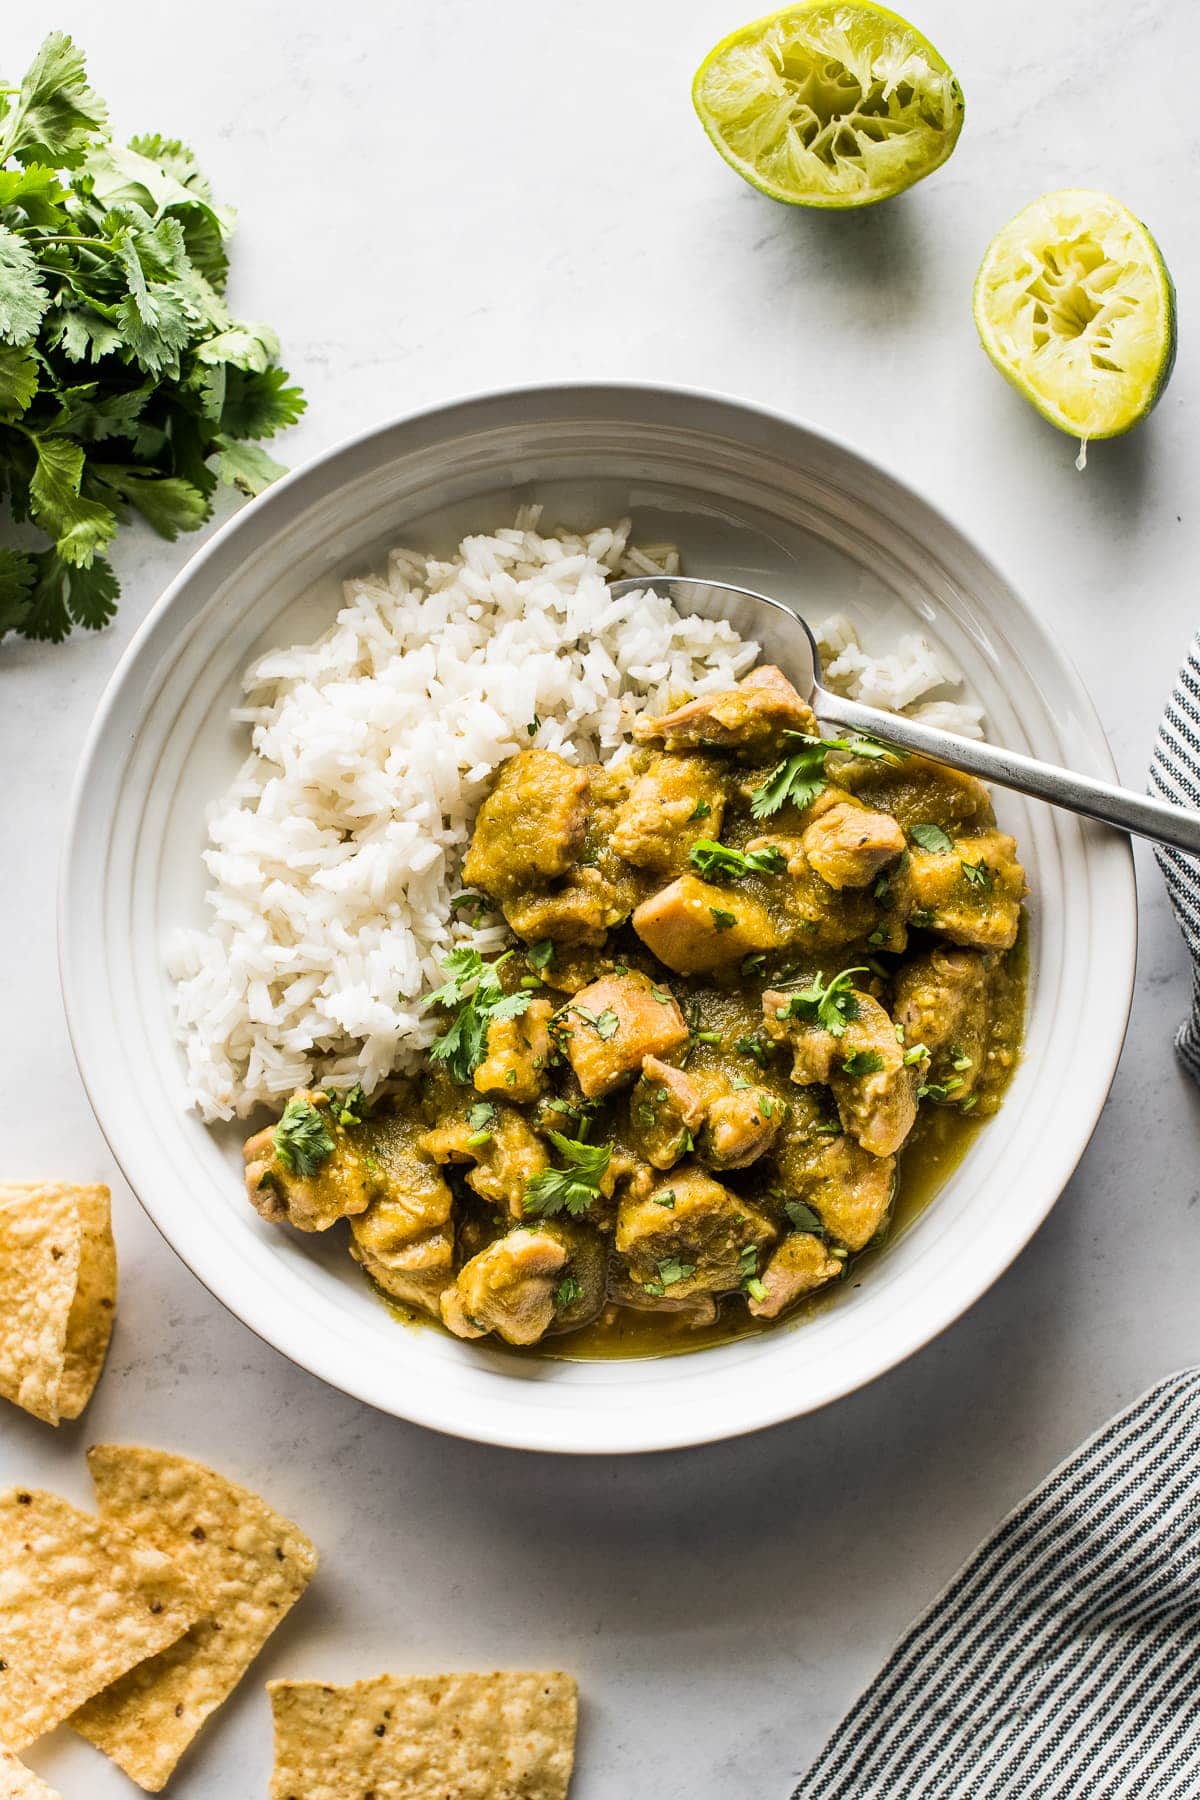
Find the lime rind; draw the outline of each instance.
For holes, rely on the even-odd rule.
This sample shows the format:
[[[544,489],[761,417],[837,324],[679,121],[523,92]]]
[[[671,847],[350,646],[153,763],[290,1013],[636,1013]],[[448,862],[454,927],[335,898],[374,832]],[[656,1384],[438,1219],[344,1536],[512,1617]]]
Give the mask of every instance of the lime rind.
[[[1085,443],[1124,434],[1148,415],[1167,385],[1175,360],[1177,336],[1174,286],[1155,240],[1143,222],[1110,195],[1084,188],[1047,193],[1022,211],[997,234],[985,254],[975,282],[974,311],[982,345],[997,368],[1049,422]]]
[[[952,152],[962,126],[964,111],[961,89],[944,60],[926,38],[896,14],[860,0],[808,0],[741,28],[717,45],[701,65],[693,85],[693,101],[703,126],[721,154],[747,181],[771,197],[792,204],[841,209],[877,203],[906,189],[941,165]]]

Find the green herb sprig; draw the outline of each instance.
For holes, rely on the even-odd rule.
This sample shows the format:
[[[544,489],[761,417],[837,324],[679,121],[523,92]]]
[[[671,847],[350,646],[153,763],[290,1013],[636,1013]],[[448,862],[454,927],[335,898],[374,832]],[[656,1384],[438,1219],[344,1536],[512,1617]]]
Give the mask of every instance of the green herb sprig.
[[[853,988],[853,977],[860,973],[870,973],[864,966],[842,970],[826,985],[819,970],[810,987],[791,993],[785,1005],[776,1008],[776,1016],[781,1022],[794,1017],[815,1022],[836,1038],[843,1037],[848,1022],[858,1018],[860,1009],[858,999]]]
[[[310,1101],[294,1096],[287,1103],[274,1132],[274,1150],[276,1158],[290,1173],[305,1178],[313,1177],[335,1149],[335,1142],[322,1112]]]
[[[256,495],[283,471],[258,443],[296,421],[306,402],[278,364],[279,342],[269,326],[236,321],[224,299],[233,214],[216,203],[191,151],[176,140],[150,134],[121,145],[111,136],[105,103],[88,85],[83,57],[70,38],[58,31],[47,36],[18,88],[0,89],[0,484],[12,523],[32,526],[49,541],[45,548],[0,544],[0,640],[10,630],[31,639],[61,641],[76,626],[99,630],[115,613],[120,585],[104,551],[132,511],[168,540],[205,522],[222,482]]]
[[[693,844],[689,852],[689,859],[703,877],[722,876],[732,879],[740,879],[755,873],[773,875],[783,872],[787,865],[785,856],[776,846],[768,846],[743,853],[713,840],[702,839]]]
[[[764,783],[751,793],[751,810],[753,818],[760,820],[775,815],[787,801],[802,810],[810,806],[826,787],[825,760],[830,751],[839,750],[866,759],[900,763],[906,753],[890,748],[867,737],[823,739],[788,730],[783,736],[799,741],[803,747],[776,765]]]
[[[586,1212],[601,1192],[601,1184],[612,1156],[613,1146],[608,1144],[592,1144],[567,1138],[564,1134],[551,1130],[546,1134],[568,1166],[561,1170],[551,1168],[531,1178],[526,1185],[523,1204],[525,1215],[550,1217],[565,1209],[572,1216],[579,1216]]]
[[[498,971],[514,952],[507,951],[489,963],[473,948],[459,945],[443,958],[443,968],[451,979],[427,996],[423,1003],[426,1008],[436,1005],[457,1011],[445,1034],[428,1049],[431,1060],[444,1061],[451,1078],[463,1086],[470,1082],[476,1068],[485,1058],[488,1029],[493,1022],[522,1015],[531,1004],[532,994],[527,990],[505,995]]]

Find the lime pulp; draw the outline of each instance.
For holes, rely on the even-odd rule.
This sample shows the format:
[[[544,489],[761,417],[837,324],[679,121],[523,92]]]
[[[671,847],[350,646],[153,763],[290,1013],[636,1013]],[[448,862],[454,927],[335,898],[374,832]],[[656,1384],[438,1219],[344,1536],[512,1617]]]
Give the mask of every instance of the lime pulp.
[[[693,81],[693,101],[704,128],[721,154],[746,180],[777,201],[838,210],[872,204],[897,194],[936,169],[951,154],[962,126],[962,92],[947,64],[925,37],[901,17],[866,0],[805,0],[732,33],[709,53]]]
[[[986,250],[974,287],[974,314],[983,346],[1000,371],[1052,424],[1081,440],[1081,467],[1088,441],[1124,434],[1149,413],[1168,382],[1176,351],[1175,290],[1156,242],[1145,226],[1124,206],[1104,192],[1068,188],[1042,196],[1003,227]]]

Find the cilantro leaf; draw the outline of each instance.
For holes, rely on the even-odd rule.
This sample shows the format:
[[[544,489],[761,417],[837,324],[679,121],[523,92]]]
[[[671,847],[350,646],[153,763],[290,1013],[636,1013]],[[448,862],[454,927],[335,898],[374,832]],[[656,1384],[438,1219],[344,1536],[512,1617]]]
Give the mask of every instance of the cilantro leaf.
[[[962,876],[969,885],[985,893],[990,892],[993,888],[995,871],[986,861],[981,860],[975,864],[963,858],[961,862]]]
[[[552,1217],[565,1208],[571,1216],[579,1216],[588,1210],[601,1191],[601,1183],[610,1163],[614,1147],[609,1144],[592,1145],[552,1130],[546,1134],[568,1166],[564,1169],[549,1168],[526,1182],[523,1206],[526,1215]]]
[[[941,826],[931,823],[913,825],[910,834],[913,840],[921,848],[929,852],[952,852],[954,848],[953,840]]]
[[[219,414],[220,429],[224,436],[237,440],[266,438],[295,423],[305,409],[306,402],[300,388],[288,385],[286,372],[276,366],[248,373],[232,366],[227,372],[224,399]]]
[[[67,604],[72,620],[87,629],[98,630],[108,623],[116,612],[119,584],[111,564],[103,556],[95,556],[88,566],[71,568],[67,573]]]
[[[0,226],[0,337],[14,345],[23,346],[33,341],[49,302],[49,296],[41,279],[34,251],[24,239],[5,226]]]
[[[31,591],[36,579],[36,565],[28,554],[9,548],[0,548],[0,637],[8,630],[19,629],[29,609]]]
[[[92,138],[107,122],[106,104],[87,86],[83,56],[67,35],[54,31],[44,40],[22,81],[16,99],[0,116],[0,164],[12,158],[23,164],[36,163],[56,168],[73,169],[83,160]]]
[[[64,438],[36,438],[37,464],[30,482],[31,515],[42,529],[55,539],[55,549],[64,562],[80,567],[90,564],[96,552],[110,540],[117,528],[117,518],[109,507],[80,495],[85,452],[77,445]]]
[[[707,878],[715,874],[739,879],[753,873],[778,874],[786,868],[786,858],[776,846],[768,846],[744,853],[711,840],[702,839],[693,844],[689,852],[689,859],[701,875]]]
[[[24,412],[33,400],[39,386],[39,369],[36,359],[28,350],[0,344],[0,413],[10,417]]]
[[[808,988],[792,992],[784,1006],[776,1008],[776,1017],[781,1021],[799,1018],[815,1023],[838,1039],[844,1035],[847,1023],[859,1016],[859,1005],[851,980],[857,974],[870,972],[863,966],[841,971],[826,985],[820,970]]]
[[[456,946],[443,959],[443,968],[451,979],[425,998],[424,1007],[436,1005],[458,1011],[445,1034],[431,1045],[428,1054],[433,1061],[444,1061],[453,1080],[466,1086],[485,1057],[488,1031],[494,1021],[523,1015],[534,996],[528,990],[505,996],[498,970],[514,954],[510,949],[490,963],[470,946]]]
[[[782,761],[772,770],[766,781],[751,793],[751,813],[758,820],[772,816],[787,802],[803,811],[826,789],[825,760],[830,751],[837,750],[866,759],[885,760],[898,763],[904,759],[906,753],[892,749],[868,737],[819,739],[803,733],[787,731],[785,737],[799,741],[804,747]]]
[[[261,492],[287,470],[256,445],[219,436],[214,441],[220,478],[223,482],[237,486],[252,498]]]
[[[149,477],[129,469],[105,465],[93,465],[93,473],[139,512],[159,535],[173,542],[180,530],[194,530],[208,515],[210,507],[206,496],[189,483],[177,477]]]
[[[841,1064],[842,1072],[854,1078],[863,1078],[882,1071],[884,1067],[883,1059],[878,1052],[871,1050],[860,1050],[845,1058]]]
[[[799,1201],[787,1200],[784,1209],[794,1230],[824,1236],[824,1227],[819,1214],[809,1205]]]
[[[274,1150],[276,1158],[289,1172],[305,1178],[313,1176],[334,1151],[335,1144],[321,1111],[309,1100],[294,1096],[288,1102],[274,1132]]]
[[[0,170],[0,210],[15,208],[20,210],[29,224],[48,227],[58,225],[63,217],[62,204],[67,192],[62,188],[53,169],[32,164],[23,169]]]

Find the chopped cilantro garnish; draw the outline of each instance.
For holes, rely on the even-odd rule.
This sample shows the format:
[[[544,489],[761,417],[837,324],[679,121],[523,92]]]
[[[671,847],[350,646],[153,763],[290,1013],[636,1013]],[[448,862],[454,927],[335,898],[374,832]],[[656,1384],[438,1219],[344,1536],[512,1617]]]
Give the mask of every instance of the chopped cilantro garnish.
[[[312,1177],[334,1151],[335,1142],[322,1113],[311,1101],[294,1096],[288,1102],[274,1132],[274,1153],[278,1160],[291,1173],[304,1178]]]
[[[553,1298],[555,1310],[561,1312],[568,1310],[582,1298],[583,1292],[581,1284],[572,1276],[566,1276],[555,1292]]]
[[[785,1204],[785,1211],[795,1231],[823,1235],[824,1227],[819,1214],[810,1206],[800,1201],[788,1200]]]
[[[856,974],[870,972],[860,966],[841,971],[826,985],[820,970],[809,987],[792,993],[785,1006],[776,1009],[776,1016],[781,1022],[791,1018],[802,1018],[816,1023],[838,1039],[844,1035],[847,1022],[859,1017],[859,1003],[852,986],[852,979]]]
[[[709,910],[713,919],[715,928],[718,933],[731,929],[736,925],[736,915],[721,908],[710,907]]]
[[[732,879],[739,879],[754,873],[775,875],[783,872],[787,865],[785,855],[775,846],[767,846],[744,853],[712,840],[700,839],[690,848],[689,859],[703,877],[719,875]]]
[[[565,1208],[573,1216],[579,1216],[587,1211],[601,1191],[601,1183],[611,1160],[613,1146],[608,1144],[589,1145],[580,1139],[571,1139],[552,1129],[546,1135],[569,1166],[562,1170],[551,1168],[531,1178],[526,1184],[522,1210],[528,1215],[550,1217]]]
[[[739,1274],[743,1277],[756,1274],[758,1266],[758,1251],[756,1245],[748,1244],[741,1249],[739,1257]]]
[[[842,1061],[842,1072],[854,1078],[863,1078],[882,1071],[885,1065],[880,1054],[873,1050],[862,1050],[853,1053]]]
[[[925,1084],[917,1088],[917,1100],[928,1098],[937,1101],[944,1101],[964,1085],[961,1076],[956,1076],[948,1081],[941,1083]]]
[[[564,1009],[564,1013],[573,1013],[596,1032],[604,1042],[611,1040],[618,1031],[620,1022],[617,1014],[610,1008],[605,1008],[598,1014],[580,1006],[573,1004]]]
[[[540,970],[553,965],[555,956],[555,945],[551,939],[543,939],[528,946],[526,952],[527,959],[533,967]]]
[[[744,1281],[743,1286],[750,1298],[759,1303],[763,1302],[767,1296],[767,1291],[761,1279],[753,1275]]]
[[[901,762],[905,753],[890,749],[868,737],[819,739],[806,734],[790,731],[785,736],[799,741],[804,747],[778,764],[761,786],[751,794],[751,812],[756,821],[773,816],[787,801],[802,810],[810,806],[826,787],[825,758],[831,750],[839,750],[867,759]]]
[[[458,945],[442,961],[450,980],[425,998],[424,1005],[458,1009],[446,1033],[429,1048],[430,1059],[444,1061],[453,1080],[465,1086],[485,1056],[488,1029],[492,1022],[522,1015],[532,1001],[528,990],[505,996],[498,971],[513,953],[509,950],[489,964],[475,949]]]
[[[711,815],[711,805],[702,798],[697,801],[693,810],[688,816],[688,822],[705,819]]]
[[[654,1204],[668,1210],[674,1210],[676,1202],[676,1197],[673,1189],[668,1189],[654,1196]]]
[[[655,986],[651,988],[651,994],[655,1001],[663,1005],[669,1005],[673,1003],[673,997],[670,992],[660,987]]]
[[[929,852],[952,852],[954,848],[953,840],[941,826],[931,823],[924,823],[913,826],[910,834],[913,840],[921,848]]]
[[[742,959],[740,966],[740,974],[746,978],[751,978],[761,973],[765,966],[766,958],[764,953],[753,953]]]
[[[974,863],[961,859],[962,876],[970,885],[985,893],[990,892],[994,883],[994,870],[984,860]]]
[[[659,1281],[664,1289],[688,1279],[696,1273],[696,1266],[673,1257],[659,1260],[656,1264]]]
[[[735,1049],[739,1052],[749,1056],[762,1067],[766,1067],[768,1052],[764,1040],[758,1035],[740,1037],[736,1042]]]
[[[903,1061],[906,1066],[911,1066],[927,1059],[929,1055],[927,1048],[922,1042],[908,1048],[904,1053]]]
[[[369,1112],[369,1103],[361,1085],[357,1082],[353,1087],[342,1092],[332,1089],[324,1089],[325,1094],[330,1104],[331,1113],[343,1127],[363,1123]]]

